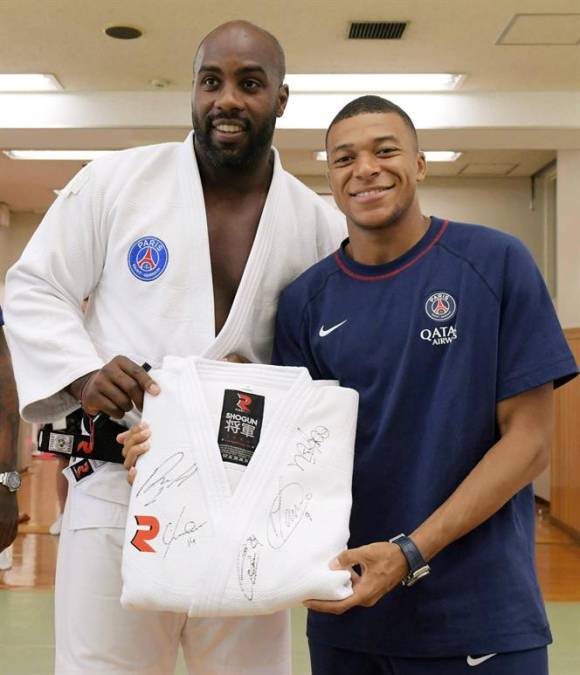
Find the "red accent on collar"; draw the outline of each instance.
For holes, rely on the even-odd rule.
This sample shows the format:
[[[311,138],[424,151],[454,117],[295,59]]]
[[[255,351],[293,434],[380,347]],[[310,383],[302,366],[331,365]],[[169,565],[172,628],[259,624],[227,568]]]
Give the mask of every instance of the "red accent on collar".
[[[363,275],[353,272],[341,259],[338,250],[334,254],[337,265],[344,273],[353,278],[362,281],[372,281],[370,282],[385,280],[401,273],[416,263],[430,251],[442,237],[448,225],[448,220],[445,220],[442,224],[439,231],[427,247],[420,252],[412,259],[400,267],[387,273],[380,275]]]

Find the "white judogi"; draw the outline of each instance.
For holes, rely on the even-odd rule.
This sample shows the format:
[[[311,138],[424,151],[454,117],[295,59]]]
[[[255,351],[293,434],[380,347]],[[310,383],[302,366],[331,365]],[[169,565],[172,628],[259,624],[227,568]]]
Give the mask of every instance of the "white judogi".
[[[158,367],[165,355],[201,355],[214,360],[236,352],[255,362],[267,362],[270,357],[274,314],[279,293],[298,274],[337,247],[344,234],[343,216],[282,169],[277,153],[271,185],[248,261],[226,325],[215,337],[211,264],[203,195],[191,135],[185,141],[118,152],[92,162],[75,177],[53,204],[17,263],[8,271],[6,283],[6,332],[14,366],[22,414],[27,420],[44,422],[67,414],[78,404],[63,389],[81,375],[99,368],[117,354]],[[143,637],[143,631],[159,630],[157,623],[144,625],[152,616],[116,611],[115,592],[120,593],[120,552],[122,533],[115,529],[99,534],[94,528],[125,528],[129,491],[125,470],[121,465],[97,464],[92,474],[78,482],[69,474],[71,485],[61,538],[57,584],[57,673],[129,673],[129,664],[139,663],[139,673],[165,672],[145,663],[153,663],[160,651],[154,639]],[[104,554],[102,539],[108,540],[107,577],[100,579],[94,556]],[[155,258],[149,268],[137,269],[140,254],[149,244]],[[214,673],[238,672],[234,666],[212,666]],[[88,613],[95,625],[94,640],[86,629]],[[93,580],[89,583],[77,569],[92,569]],[[91,297],[85,318],[79,307],[87,295]],[[106,589],[101,597],[94,594],[99,589]],[[167,636],[159,643],[172,644]],[[252,642],[251,632],[243,640]],[[122,651],[122,659],[113,660]]]
[[[168,357],[152,376],[162,389],[159,397],[146,396],[143,415],[152,430],[151,450],[140,459],[129,508],[123,559],[123,605],[139,609],[159,609],[187,613],[191,616],[231,616],[269,613],[298,604],[308,599],[343,600],[352,593],[349,571],[329,569],[329,562],[348,546],[352,472],[358,396],[354,390],[339,387],[336,382],[313,381],[305,368],[287,368]],[[232,443],[244,443],[260,424],[260,440],[247,466],[223,461],[218,440],[220,425],[233,425]],[[245,414],[239,406],[220,418],[225,391],[250,393]],[[257,397],[264,398],[264,411],[256,417],[250,407]]]

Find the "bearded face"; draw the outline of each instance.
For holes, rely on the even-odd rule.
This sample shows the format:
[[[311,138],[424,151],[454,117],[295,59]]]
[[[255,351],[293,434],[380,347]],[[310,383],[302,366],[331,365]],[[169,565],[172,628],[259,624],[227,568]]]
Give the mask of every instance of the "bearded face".
[[[204,156],[216,169],[251,169],[271,146],[276,120],[276,109],[270,109],[266,114],[249,116],[247,111],[230,110],[211,110],[205,115],[194,107],[193,112],[193,123],[196,150]]]

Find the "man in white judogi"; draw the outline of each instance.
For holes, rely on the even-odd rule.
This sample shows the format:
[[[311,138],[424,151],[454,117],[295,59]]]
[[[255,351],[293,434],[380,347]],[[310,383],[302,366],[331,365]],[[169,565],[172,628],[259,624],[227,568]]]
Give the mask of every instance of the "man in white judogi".
[[[271,143],[276,118],[283,114],[289,94],[284,78],[284,57],[278,42],[268,33],[246,22],[234,22],[219,27],[202,41],[194,66],[193,133],[181,144],[167,144],[115,153],[92,163],[71,181],[47,214],[21,258],[7,275],[7,325],[23,416],[33,421],[62,417],[81,402],[87,413],[103,412],[118,420],[133,408],[141,408],[144,389],[155,395],[159,388],[138,364],[146,361],[157,367],[165,355],[198,355],[217,360],[236,353],[254,362],[269,362],[275,310],[279,292],[302,271],[335,248],[343,235],[343,217],[283,170]],[[125,611],[120,606],[120,555],[130,491],[122,465],[89,461],[77,472],[67,469],[71,486],[61,537],[56,587],[56,675],[126,674],[163,675],[173,672],[178,644],[182,644],[190,673],[274,675],[290,673],[288,616],[285,612],[263,617],[191,619],[179,614]],[[86,296],[91,298],[85,318],[79,307]],[[134,412],[124,422],[134,423]]]

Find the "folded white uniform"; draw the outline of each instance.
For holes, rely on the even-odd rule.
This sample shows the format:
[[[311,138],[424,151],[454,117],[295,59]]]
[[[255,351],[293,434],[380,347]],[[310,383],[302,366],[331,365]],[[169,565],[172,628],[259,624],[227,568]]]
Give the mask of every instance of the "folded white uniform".
[[[142,418],[151,426],[151,449],[138,462],[137,478],[132,490],[123,555],[123,591],[121,601],[124,607],[186,612],[191,616],[229,616],[271,613],[310,598],[340,600],[352,594],[349,572],[329,569],[329,563],[347,544],[358,393],[328,381],[313,381],[306,369],[210,361],[196,357],[186,358],[168,357],[152,375],[162,388],[159,397],[146,396]]]

